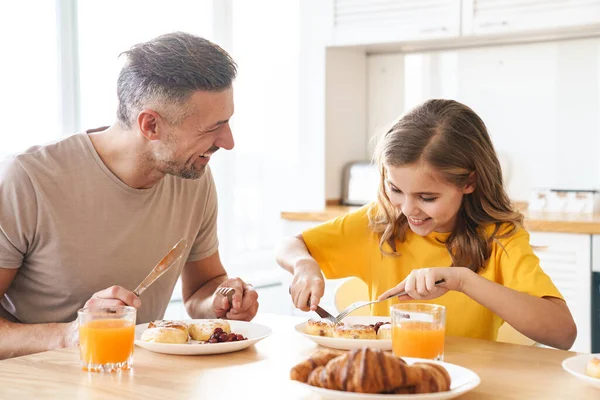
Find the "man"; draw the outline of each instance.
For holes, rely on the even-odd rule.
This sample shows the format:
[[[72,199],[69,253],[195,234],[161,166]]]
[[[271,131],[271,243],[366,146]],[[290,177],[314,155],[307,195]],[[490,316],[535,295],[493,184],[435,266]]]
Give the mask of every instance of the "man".
[[[232,150],[234,143],[229,121],[234,111],[232,83],[236,75],[236,64],[224,50],[207,40],[184,33],[172,33],[134,46],[123,54],[128,58],[118,77],[117,92],[119,101],[117,120],[112,126],[71,136],[49,145],[33,148],[0,163],[0,359],[78,344],[76,313],[80,307],[127,305],[136,307],[138,324],[162,318],[177,280],[181,274],[185,307],[192,318],[224,318],[251,321],[258,309],[257,292],[239,278],[229,279],[219,258],[216,230],[217,202],[215,187],[207,162],[218,149]],[[169,270],[138,298],[132,291],[176,242],[185,237],[189,244],[182,262]],[[232,304],[215,290],[224,286],[236,288]]]

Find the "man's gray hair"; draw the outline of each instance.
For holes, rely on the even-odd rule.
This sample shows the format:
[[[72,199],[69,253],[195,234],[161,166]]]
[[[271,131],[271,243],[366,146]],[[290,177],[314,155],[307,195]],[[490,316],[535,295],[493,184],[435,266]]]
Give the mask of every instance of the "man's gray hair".
[[[185,109],[184,104],[195,91],[219,92],[230,88],[237,73],[237,66],[229,54],[219,46],[203,38],[182,32],[177,32],[163,35],[149,41],[135,45],[123,54],[128,58],[120,72],[117,84],[118,106],[117,117],[120,124],[129,129],[135,124],[139,111],[149,108],[157,112],[171,124],[178,125],[191,110]]]

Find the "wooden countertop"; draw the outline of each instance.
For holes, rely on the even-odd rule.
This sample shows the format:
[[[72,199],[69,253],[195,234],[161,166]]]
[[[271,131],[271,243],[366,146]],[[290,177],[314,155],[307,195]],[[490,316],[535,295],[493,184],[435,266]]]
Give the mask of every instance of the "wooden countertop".
[[[546,232],[569,233],[594,234],[600,234],[600,214],[559,213],[541,212],[531,212],[523,211],[525,218],[525,228],[530,231]],[[357,208],[347,206],[334,205],[326,206],[323,210],[309,211],[285,211],[281,213],[281,218],[285,220],[294,221],[308,221],[323,222],[337,217]]]
[[[318,346],[293,330],[295,325],[306,320],[305,318],[264,314],[259,314],[255,321],[273,328],[273,334],[250,348],[235,353],[207,356],[180,356],[159,354],[135,347],[133,370],[118,374],[85,372],[80,369],[78,348],[70,348],[0,361],[0,398],[15,399],[69,399],[73,398],[90,399],[236,399],[277,398],[315,400],[320,398],[307,389],[289,380],[289,372],[292,366],[309,356]],[[579,381],[561,368],[561,361],[576,354],[565,351],[464,338],[448,337],[446,341],[445,361],[471,369],[481,377],[481,385],[462,396],[463,400],[480,399],[543,400],[556,399],[598,399],[600,391]]]

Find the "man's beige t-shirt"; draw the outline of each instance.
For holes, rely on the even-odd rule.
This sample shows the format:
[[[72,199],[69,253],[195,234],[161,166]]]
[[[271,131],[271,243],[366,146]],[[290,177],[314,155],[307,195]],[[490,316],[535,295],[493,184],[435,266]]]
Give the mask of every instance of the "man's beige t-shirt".
[[[216,189],[209,168],[198,180],[186,180],[168,175],[150,189],[133,189],[122,182],[103,164],[87,134],[81,133],[42,147],[37,147],[0,162],[0,268],[19,268],[15,278],[0,302],[0,317],[24,323],[67,322],[76,320],[77,312],[95,292],[117,284],[133,291],[176,242],[185,237],[190,245],[178,265],[174,266],[141,295],[142,306],[137,313],[137,323],[143,323],[163,316],[184,263],[203,259],[217,252],[218,244],[216,229],[217,209]]]

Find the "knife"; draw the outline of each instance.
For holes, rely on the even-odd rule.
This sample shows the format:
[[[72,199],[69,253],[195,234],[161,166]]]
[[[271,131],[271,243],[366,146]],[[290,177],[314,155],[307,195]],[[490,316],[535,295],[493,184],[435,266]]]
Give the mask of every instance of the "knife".
[[[187,242],[185,238],[182,238],[159,262],[133,292],[138,297],[155,281],[174,265],[184,253],[184,252],[187,247]]]
[[[321,307],[317,305],[315,312],[322,318],[330,320],[332,323],[336,323],[336,318],[331,314]],[[307,303],[307,306],[311,307],[310,301],[310,299]],[[291,294],[291,285],[288,289],[289,294]]]

